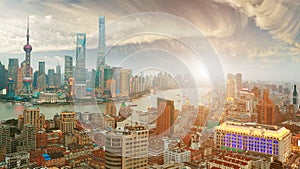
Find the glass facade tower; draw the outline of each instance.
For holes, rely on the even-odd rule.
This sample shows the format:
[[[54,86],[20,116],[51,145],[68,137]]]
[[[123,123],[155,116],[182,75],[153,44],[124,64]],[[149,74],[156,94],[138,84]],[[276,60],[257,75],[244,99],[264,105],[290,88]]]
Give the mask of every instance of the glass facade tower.
[[[86,58],[86,34],[84,33],[77,33],[76,50],[76,61],[75,74],[74,79],[75,77],[75,83],[78,84],[86,84],[86,68],[85,64]]]
[[[70,56],[65,55],[65,59],[64,72],[64,85],[68,85],[68,82],[69,78],[73,77],[73,58]]]
[[[99,67],[103,67],[105,64],[105,18],[104,16],[100,16],[99,19],[99,35],[98,50],[97,65],[98,69]]]

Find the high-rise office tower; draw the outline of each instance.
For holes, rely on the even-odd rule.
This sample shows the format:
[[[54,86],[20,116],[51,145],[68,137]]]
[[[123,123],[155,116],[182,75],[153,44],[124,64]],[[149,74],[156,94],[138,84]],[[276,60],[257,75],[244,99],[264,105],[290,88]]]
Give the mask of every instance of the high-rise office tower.
[[[46,78],[45,65],[45,61],[43,60],[39,60],[38,65],[38,74],[37,85],[37,89],[40,91],[45,91],[46,89]]]
[[[237,73],[236,75],[235,73],[235,78],[236,86],[237,94],[239,94],[242,88],[242,73]]]
[[[66,112],[61,112],[60,115],[60,121],[59,126],[60,130],[64,133],[73,133],[75,127],[76,121],[76,116],[75,112],[70,112],[64,111]]]
[[[11,99],[14,98],[15,94],[15,84],[12,78],[10,78],[12,77],[8,78],[7,93],[6,94],[7,98]]]
[[[142,76],[136,76],[138,75],[134,76],[131,80],[131,94],[137,93],[141,92],[145,90],[145,78]]]
[[[29,31],[29,18],[28,16],[27,31],[27,44],[25,44],[23,48],[25,52],[25,58],[24,67],[25,65],[23,80],[22,78],[23,86],[21,92],[23,94],[24,94],[28,95],[32,93],[31,87],[32,79],[32,70],[30,62],[31,62],[31,55],[32,47],[29,43],[29,36],[30,38]]]
[[[105,58],[105,50],[106,46],[105,41],[105,18],[104,16],[100,16],[99,19],[99,34],[98,45],[97,62],[97,71],[95,79],[95,87],[105,89],[105,84],[104,75],[104,70],[102,70],[106,67]]]
[[[61,85],[61,66],[59,65],[56,66],[56,71],[55,76],[56,74],[56,81],[55,79],[56,83],[56,85],[59,89]]]
[[[90,70],[92,71],[88,71],[88,76],[87,74],[88,79],[87,84],[87,88],[93,88],[91,89],[95,88],[95,82],[96,78],[95,80],[96,76],[96,70],[94,69]]]
[[[112,67],[112,75],[113,75],[112,77],[114,81],[115,85],[115,93],[112,93],[112,95],[120,96],[121,87],[120,82],[120,70],[123,68],[119,67]]]
[[[45,91],[47,86],[47,78],[46,74],[43,74],[39,76],[37,80],[37,89],[40,91]]]
[[[8,70],[6,70],[4,65],[2,65],[1,61],[0,64],[0,78],[1,76],[0,81],[0,90],[5,89],[7,87],[8,81]]]
[[[299,99],[298,92],[295,84],[294,86],[293,93],[293,97],[292,102],[294,106],[295,111],[294,111],[296,114],[299,108]]]
[[[33,73],[33,82],[32,83],[33,89],[36,89],[37,88],[38,76],[39,76],[38,73],[40,72],[36,71]]]
[[[115,80],[111,79],[112,80],[107,80],[106,82],[106,86],[105,90],[111,94],[109,95],[113,98],[116,97],[116,84]]]
[[[65,59],[64,72],[64,85],[68,85],[69,78],[73,77],[73,58],[70,56],[65,55]]]
[[[44,73],[45,75],[45,61],[43,60],[39,60],[38,64],[38,68],[39,76],[43,75]]]
[[[97,65],[98,69],[99,67],[103,67],[105,64],[105,46],[106,48],[105,39],[105,18],[104,16],[100,16],[99,19],[99,35],[98,50]]]
[[[275,111],[275,106],[273,102],[269,97],[269,93],[267,89],[265,89],[263,93],[263,98],[259,100],[258,104],[257,105],[257,122],[260,124],[268,124],[270,125],[275,124],[276,120]]]
[[[125,126],[123,132],[122,130],[112,131],[108,132],[105,142],[105,168],[110,169],[115,169],[122,168],[126,169],[135,168],[148,169],[148,143],[149,131],[142,126]]]
[[[120,72],[120,92],[121,96],[129,96],[130,88],[130,81],[132,74],[132,70],[130,69],[121,69]]]
[[[105,90],[106,88],[106,82],[109,80],[111,80],[113,75],[112,74],[112,69],[110,67],[106,67],[105,69],[104,67],[104,75],[103,79],[104,85],[103,86]]]
[[[173,126],[177,117],[174,106],[174,101],[161,98],[157,98],[157,117],[156,134],[159,135],[170,135],[174,134],[174,126]]]
[[[46,81],[47,81],[46,77],[47,79],[46,75],[42,75],[38,77],[37,82],[37,87],[38,91],[45,91],[47,86],[46,83],[47,85]]]
[[[12,77],[13,89],[14,90],[16,89],[17,79],[18,77],[18,73],[19,63],[17,58],[9,58],[8,69],[8,75],[11,79]]]
[[[48,86],[51,88],[55,87],[55,74],[54,69],[48,69]]]
[[[76,59],[75,74],[74,76],[75,80],[75,84],[86,84],[86,48],[86,34],[84,33],[77,33],[76,50]]]
[[[229,74],[228,73],[226,82],[227,84],[226,93],[226,97],[229,98],[234,98],[236,95],[236,84],[235,79],[233,74]]]

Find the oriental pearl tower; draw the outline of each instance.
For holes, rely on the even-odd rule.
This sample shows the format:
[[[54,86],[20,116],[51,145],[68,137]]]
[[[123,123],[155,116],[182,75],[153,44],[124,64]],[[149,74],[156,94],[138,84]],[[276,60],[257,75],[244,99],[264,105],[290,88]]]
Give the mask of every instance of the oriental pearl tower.
[[[32,47],[29,43],[29,36],[30,38],[29,31],[29,16],[27,19],[27,33],[26,38],[27,36],[27,42],[24,46],[23,48],[25,52],[25,62],[26,66],[24,74],[25,75],[22,80],[23,84],[23,86],[21,92],[21,93],[29,96],[32,93],[31,88],[32,79],[31,76],[31,68],[30,64],[31,56]]]

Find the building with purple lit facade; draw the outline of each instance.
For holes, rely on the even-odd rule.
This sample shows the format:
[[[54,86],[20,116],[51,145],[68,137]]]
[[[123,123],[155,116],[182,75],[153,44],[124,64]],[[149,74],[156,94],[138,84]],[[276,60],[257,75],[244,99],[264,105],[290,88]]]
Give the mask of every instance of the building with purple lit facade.
[[[215,145],[217,149],[221,150],[225,150],[234,152],[238,152],[242,153],[243,152],[256,153],[264,155],[271,155],[276,159],[285,163],[291,152],[291,135],[290,130],[283,127],[279,128],[278,126],[270,125],[262,125],[250,123],[225,122],[215,128],[214,139]]]

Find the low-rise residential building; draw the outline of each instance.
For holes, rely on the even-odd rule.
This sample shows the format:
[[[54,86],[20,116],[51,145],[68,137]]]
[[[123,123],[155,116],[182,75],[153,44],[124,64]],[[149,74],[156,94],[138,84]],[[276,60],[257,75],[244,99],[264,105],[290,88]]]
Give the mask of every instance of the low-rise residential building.
[[[178,163],[189,162],[191,161],[191,154],[190,150],[186,150],[178,147],[175,147],[175,148],[168,150],[167,149],[164,153],[164,163],[168,163],[169,162],[174,161]]]

